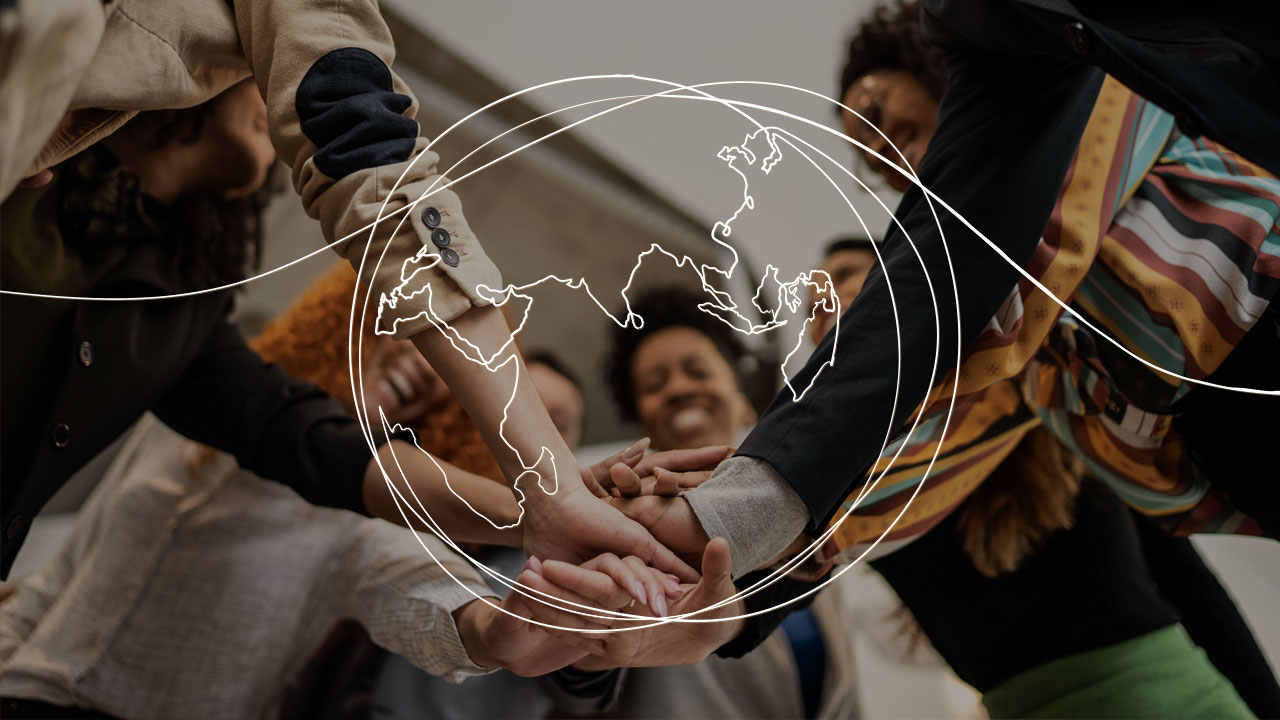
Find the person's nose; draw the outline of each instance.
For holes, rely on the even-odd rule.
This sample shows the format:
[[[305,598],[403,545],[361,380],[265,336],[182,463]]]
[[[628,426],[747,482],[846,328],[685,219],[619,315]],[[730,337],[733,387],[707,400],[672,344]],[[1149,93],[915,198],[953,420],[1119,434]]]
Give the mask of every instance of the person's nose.
[[[663,388],[664,401],[669,403],[679,401],[697,393],[700,383],[694,378],[683,372],[676,372],[668,381],[667,385]]]
[[[870,151],[864,153],[867,165],[876,173],[883,175],[886,168],[885,161],[880,157],[888,157],[886,153],[889,151],[889,144],[886,138],[877,133],[863,142]]]

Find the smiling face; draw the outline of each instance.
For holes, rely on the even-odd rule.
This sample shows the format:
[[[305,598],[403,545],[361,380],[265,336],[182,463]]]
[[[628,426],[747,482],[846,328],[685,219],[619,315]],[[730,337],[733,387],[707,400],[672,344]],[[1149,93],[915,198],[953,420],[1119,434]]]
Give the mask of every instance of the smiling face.
[[[643,339],[632,357],[630,370],[635,394],[637,415],[654,448],[659,450],[693,448],[709,445],[735,445],[739,432],[756,420],[754,412],[739,387],[732,367],[709,337],[689,327],[673,326],[652,333]]]
[[[840,312],[847,310],[861,291],[867,277],[876,262],[876,256],[871,249],[842,249],[830,254],[820,268],[830,276],[838,299]],[[811,338],[816,345],[836,326],[837,313],[833,310],[818,308],[814,316],[814,321],[810,326]],[[817,304],[822,297],[816,293],[810,299],[811,307]]]
[[[917,78],[905,70],[880,70],[862,75],[850,85],[843,98],[843,103],[863,116],[865,122],[847,110],[841,110],[841,118],[847,134],[894,163],[901,163],[897,153],[868,123],[878,128],[901,152],[912,169],[917,169],[937,125],[938,102]],[[903,175],[871,154],[864,152],[864,157],[869,167],[897,191],[904,192],[912,185]]]
[[[372,424],[378,424],[378,410],[380,406],[391,424],[400,423],[410,427],[418,427],[428,413],[440,406],[449,396],[448,388],[410,341],[394,341],[380,337],[373,352],[364,365],[363,382],[365,406]]]

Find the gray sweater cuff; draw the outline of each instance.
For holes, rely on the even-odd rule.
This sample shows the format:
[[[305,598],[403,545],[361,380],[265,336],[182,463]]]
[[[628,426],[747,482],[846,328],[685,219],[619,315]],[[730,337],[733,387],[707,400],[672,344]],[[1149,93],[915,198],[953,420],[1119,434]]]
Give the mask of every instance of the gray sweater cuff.
[[[735,578],[765,565],[783,551],[801,534],[809,519],[808,508],[783,477],[767,462],[753,457],[735,456],[721,463],[710,479],[684,495],[709,538],[724,537],[729,543],[733,561],[733,574]]]

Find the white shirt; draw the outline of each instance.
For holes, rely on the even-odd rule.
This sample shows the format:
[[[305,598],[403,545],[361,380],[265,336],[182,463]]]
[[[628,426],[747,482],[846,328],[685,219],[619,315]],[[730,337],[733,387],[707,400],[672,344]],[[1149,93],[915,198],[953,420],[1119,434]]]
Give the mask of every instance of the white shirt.
[[[267,716],[276,709],[286,683],[299,671],[339,619],[357,619],[375,641],[431,673],[455,680],[485,671],[472,663],[457,633],[451,613],[477,596],[493,596],[466,562],[436,538],[344,511],[312,507],[285,486],[255,478],[222,454],[193,474],[187,465],[196,447],[150,416],[140,423],[83,509],[65,546],[45,567],[20,583],[14,596],[0,605],[0,695],[92,708],[129,718],[243,718]],[[452,580],[419,544],[419,538],[462,583]]]

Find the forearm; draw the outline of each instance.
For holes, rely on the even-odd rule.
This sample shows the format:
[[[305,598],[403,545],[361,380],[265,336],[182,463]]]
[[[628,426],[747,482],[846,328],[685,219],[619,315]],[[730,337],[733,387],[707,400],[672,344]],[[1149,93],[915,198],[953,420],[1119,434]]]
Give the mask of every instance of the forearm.
[[[402,525],[406,518],[413,529],[430,530],[426,524],[416,518],[411,508],[402,515],[392,490],[383,474],[384,468],[405,500],[414,508],[418,503],[430,513],[430,518],[453,542],[460,542],[519,547],[522,541],[522,530],[517,524],[519,508],[510,489],[498,482],[466,472],[447,463],[429,458],[426,453],[407,443],[394,440],[380,448],[376,459],[371,460],[364,478],[363,494],[365,505],[371,514]]]
[[[463,645],[471,659],[478,666],[490,669],[502,668],[504,664],[490,650],[485,627],[494,611],[492,607],[482,600],[476,600],[466,604],[454,611],[453,616],[456,628]]]
[[[431,327],[411,339],[463,406],[482,434],[507,479],[513,482],[538,462],[543,447],[550,449],[559,473],[559,481],[580,483],[576,463],[548,415],[515,348],[511,332],[501,311],[494,307],[475,307],[448,324],[458,337]],[[549,466],[541,465],[539,471],[551,472]],[[541,496],[522,487],[530,497]],[[550,477],[543,479],[550,490]]]

